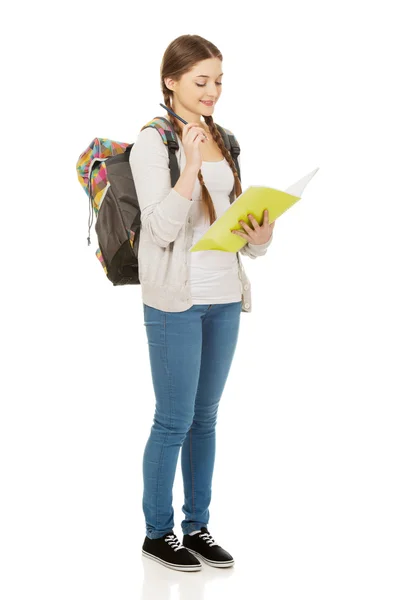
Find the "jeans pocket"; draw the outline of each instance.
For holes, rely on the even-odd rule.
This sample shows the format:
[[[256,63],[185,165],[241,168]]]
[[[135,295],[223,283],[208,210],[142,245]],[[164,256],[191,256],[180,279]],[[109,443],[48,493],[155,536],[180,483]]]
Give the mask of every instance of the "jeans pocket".
[[[165,328],[165,318],[166,314],[165,311],[160,310],[150,306],[143,303],[144,324],[145,326],[149,325],[153,326],[157,326]]]

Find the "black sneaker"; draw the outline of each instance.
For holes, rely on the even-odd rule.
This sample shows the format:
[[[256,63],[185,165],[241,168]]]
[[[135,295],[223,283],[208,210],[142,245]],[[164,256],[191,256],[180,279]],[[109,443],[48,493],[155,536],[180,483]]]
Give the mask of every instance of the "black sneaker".
[[[203,526],[198,534],[191,535],[187,534],[183,536],[183,543],[186,548],[195,555],[198,556],[209,565],[215,567],[232,567],[234,564],[234,560],[231,554],[218,545],[205,526]]]
[[[187,549],[181,545],[176,535],[171,531],[160,538],[152,539],[146,536],[142,548],[142,555],[156,561],[165,566],[180,571],[197,571],[202,569],[202,563]]]

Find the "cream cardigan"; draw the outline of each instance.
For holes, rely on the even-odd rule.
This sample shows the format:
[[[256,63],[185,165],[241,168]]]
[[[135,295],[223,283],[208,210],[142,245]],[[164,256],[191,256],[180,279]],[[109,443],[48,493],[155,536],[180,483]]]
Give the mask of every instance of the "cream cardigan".
[[[143,302],[151,307],[170,312],[182,312],[193,306],[188,278],[187,253],[192,244],[193,227],[191,222],[190,211],[192,201],[181,195],[171,186],[168,150],[156,129],[149,127],[141,130],[131,151],[129,160],[141,212],[141,226],[138,257],[140,282]],[[258,245],[247,243],[236,253],[239,266],[238,272],[242,285],[242,312],[252,312],[251,285],[241,261],[240,254],[255,258],[265,255],[273,237],[266,244]],[[186,162],[182,141],[178,138],[179,148],[176,152],[180,173],[184,169]],[[230,195],[231,202],[235,199],[234,188]]]

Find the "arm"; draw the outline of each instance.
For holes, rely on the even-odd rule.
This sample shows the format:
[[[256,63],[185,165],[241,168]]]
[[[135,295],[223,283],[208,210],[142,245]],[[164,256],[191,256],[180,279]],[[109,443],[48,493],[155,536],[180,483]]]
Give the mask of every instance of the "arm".
[[[171,182],[168,150],[156,129],[149,127],[140,131],[136,141],[131,150],[129,160],[141,214],[141,228],[146,230],[154,243],[164,248],[175,241],[181,228],[185,225],[187,216],[192,204],[191,198],[197,175],[192,169],[184,169],[174,188],[171,188]],[[192,192],[189,191],[192,183]]]
[[[241,248],[240,248],[239,252],[244,255],[248,256],[253,259],[266,254],[268,248],[272,241],[272,237],[264,244],[260,245],[252,244],[248,242]],[[238,160],[239,165],[242,174],[240,155],[239,153]]]

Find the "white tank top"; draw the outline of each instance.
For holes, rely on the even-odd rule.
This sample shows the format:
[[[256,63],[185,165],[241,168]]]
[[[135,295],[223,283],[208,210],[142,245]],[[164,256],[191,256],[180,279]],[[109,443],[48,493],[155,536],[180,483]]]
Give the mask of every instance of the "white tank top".
[[[189,281],[193,304],[218,304],[241,301],[242,293],[241,281],[238,272],[238,263],[236,253],[213,250],[188,252]],[[234,185],[234,176],[228,163],[225,158],[215,162],[203,161],[201,169],[205,184],[212,198],[217,219],[230,207],[229,195]],[[192,199],[193,203],[190,213],[193,225],[193,236],[192,245],[198,241],[209,227],[209,222],[204,215],[203,211],[207,213],[206,208],[200,206],[200,193],[201,189],[200,182],[196,179]]]

